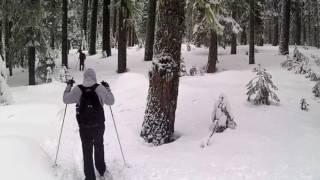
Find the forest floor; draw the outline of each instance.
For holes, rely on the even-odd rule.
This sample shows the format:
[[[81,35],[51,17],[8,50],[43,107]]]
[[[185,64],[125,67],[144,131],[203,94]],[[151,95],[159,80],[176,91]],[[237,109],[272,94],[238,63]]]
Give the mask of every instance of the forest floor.
[[[139,136],[146,106],[146,102],[148,87],[148,71],[152,63],[143,61],[144,49],[128,48],[128,64],[129,72],[122,74],[117,74],[117,52],[113,50],[113,57],[101,59],[101,55],[89,56],[86,62],[87,66],[96,69],[99,82],[104,80],[108,81],[115,96],[116,102],[112,107],[126,158],[131,168],[124,168],[109,109],[105,107],[106,122],[105,145],[106,163],[115,180],[315,180],[320,179],[320,100],[315,98],[312,93],[312,87],[316,84],[301,76],[288,71],[280,67],[280,63],[286,60],[286,56],[279,56],[277,47],[268,46],[257,47],[256,64],[260,64],[268,70],[273,76],[272,80],[279,89],[277,93],[281,101],[277,104],[256,106],[247,102],[246,85],[255,75],[251,70],[258,65],[248,65],[247,46],[240,46],[237,55],[229,55],[230,49],[219,49],[219,72],[202,76],[186,76],[181,78],[180,83],[175,128],[178,138],[175,142],[157,147],[145,144]],[[82,168],[82,154],[78,128],[75,118],[75,105],[69,105],[67,111],[58,160],[59,167],[52,168],[65,105],[61,102],[65,84],[55,81],[53,83],[27,87],[27,71],[16,70],[14,75],[9,81],[15,102],[13,105],[0,107],[0,179],[9,180],[80,180],[84,179]],[[230,104],[232,113],[238,126],[235,130],[227,130],[223,133],[214,135],[210,147],[200,148],[201,141],[208,136],[214,102],[222,92],[227,96]],[[208,49],[202,48],[193,48],[191,52],[187,52],[183,46],[182,55],[188,70],[193,66],[200,68],[205,65],[207,60]],[[82,73],[74,69],[76,65],[77,57],[76,51],[71,51],[69,57],[71,72],[77,83],[82,83]],[[305,98],[310,105],[310,111],[300,111],[300,98]],[[316,53],[320,54],[317,49],[310,49]]]

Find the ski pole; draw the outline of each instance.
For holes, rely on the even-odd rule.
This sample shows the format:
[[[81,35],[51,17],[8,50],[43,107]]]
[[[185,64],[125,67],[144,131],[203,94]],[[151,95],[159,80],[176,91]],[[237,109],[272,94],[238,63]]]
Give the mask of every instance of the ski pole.
[[[63,130],[65,118],[67,109],[67,105],[66,103],[64,114],[62,123],[60,131],[59,140],[58,141],[58,145],[55,158],[54,165],[55,166],[57,166],[57,160],[59,151],[61,138]]]
[[[114,118],[113,112],[111,106],[109,106],[112,117],[113,122],[115,129],[117,137],[117,138],[121,152],[122,156],[122,158],[126,167],[129,167],[126,162],[122,148],[120,141],[119,134],[117,130],[116,124]]]

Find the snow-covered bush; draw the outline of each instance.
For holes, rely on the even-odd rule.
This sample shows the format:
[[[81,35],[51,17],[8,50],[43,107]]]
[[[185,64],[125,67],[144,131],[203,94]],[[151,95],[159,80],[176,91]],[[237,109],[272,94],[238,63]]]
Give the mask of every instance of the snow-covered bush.
[[[225,130],[223,129],[229,128],[234,129],[236,126],[236,124],[232,115],[231,112],[230,106],[225,95],[221,94],[215,104],[214,109],[212,113],[212,124],[210,128],[211,131],[215,130],[217,132],[221,132]]]
[[[313,88],[312,92],[314,93],[315,97],[320,97],[320,81],[317,82],[317,83]]]
[[[287,56],[287,60],[281,63],[281,66],[288,69],[289,71],[293,70],[295,73],[300,74],[305,74],[309,72],[310,71],[310,67],[309,58],[304,55],[299,51],[297,47],[295,47],[294,52],[293,58],[292,58],[289,56]]]
[[[276,94],[273,90],[278,90],[278,89],[274,84],[271,79],[272,79],[272,75],[267,72],[266,69],[263,68],[259,65],[258,67],[254,68],[253,72],[256,72],[256,77],[249,81],[247,85],[247,92],[248,98],[246,99],[250,102],[253,97],[253,100],[254,104],[263,104],[270,105],[270,99],[274,100],[276,102],[280,102],[280,100]]]
[[[194,76],[198,74],[198,72],[196,66],[192,66],[192,67],[189,71],[190,76]]]
[[[10,91],[6,81],[7,75],[6,77],[6,72],[5,63],[2,58],[1,56],[0,58],[0,105],[6,105],[11,104],[13,103],[13,99]]]
[[[307,99],[303,98],[300,100],[300,109],[304,111],[308,111],[309,109],[309,105],[306,100]]]
[[[61,82],[66,82],[73,77],[69,74],[68,68],[67,70],[66,66],[62,66],[61,70],[60,68],[59,78]]]
[[[36,71],[37,76],[44,82],[49,83],[47,82],[51,82],[53,72],[55,67],[55,63],[54,59],[58,58],[56,57],[58,56],[56,51],[49,49],[48,48],[45,55],[41,55],[39,58],[38,65]]]

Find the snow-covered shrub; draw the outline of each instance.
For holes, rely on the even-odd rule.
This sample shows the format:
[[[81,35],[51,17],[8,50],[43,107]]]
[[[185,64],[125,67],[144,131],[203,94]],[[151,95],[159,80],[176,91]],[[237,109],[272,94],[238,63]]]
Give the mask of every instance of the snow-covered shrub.
[[[61,82],[66,82],[70,79],[72,79],[72,77],[69,73],[68,68],[67,70],[66,66],[62,66],[61,70],[60,68],[59,78]]]
[[[306,100],[307,99],[303,98],[300,100],[300,109],[304,111],[308,111],[309,109],[309,105]]]
[[[307,74],[306,77],[306,78],[310,78],[311,81],[320,81],[320,74],[317,74],[310,69]]]
[[[235,129],[236,125],[236,124],[232,115],[231,112],[230,106],[225,95],[221,94],[215,104],[214,109],[212,113],[212,124],[210,128],[211,131],[215,130],[216,132],[220,132],[227,128]]]
[[[320,97],[320,81],[318,81],[316,85],[313,87],[312,92],[314,93],[315,97]]]
[[[309,72],[310,70],[309,58],[304,55],[299,51],[297,47],[295,47],[294,52],[293,58],[292,58],[289,56],[287,56],[287,60],[281,63],[281,66],[288,69],[289,71],[293,70],[295,73],[300,74],[305,74]]]
[[[194,76],[198,74],[198,72],[196,66],[192,66],[192,67],[189,71],[190,76]]]
[[[47,82],[51,82],[53,72],[55,67],[55,63],[54,59],[58,58],[57,57],[57,52],[53,50],[49,49],[48,49],[45,55],[40,56],[39,58],[38,65],[36,71],[37,76],[44,82],[49,83]]]
[[[183,59],[182,59],[180,63],[180,75],[179,73],[180,77],[185,76],[187,76],[188,75],[186,67],[184,62]]]
[[[11,104],[13,103],[13,99],[10,91],[6,81],[7,76],[6,75],[6,70],[5,63],[2,58],[1,56],[0,58],[0,105],[6,105]]]
[[[280,100],[276,94],[273,90],[278,90],[278,89],[274,84],[271,79],[272,79],[272,75],[267,72],[266,69],[263,68],[259,65],[258,67],[254,68],[253,72],[256,72],[256,77],[249,81],[247,85],[247,92],[248,98],[246,99],[250,102],[253,97],[253,100],[254,104],[263,104],[270,105],[270,99],[274,100],[276,102],[280,102]]]

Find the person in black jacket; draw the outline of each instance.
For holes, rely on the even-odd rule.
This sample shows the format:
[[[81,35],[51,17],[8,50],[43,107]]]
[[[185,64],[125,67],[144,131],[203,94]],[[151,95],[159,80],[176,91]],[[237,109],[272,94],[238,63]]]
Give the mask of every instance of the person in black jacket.
[[[94,149],[94,154],[95,166],[100,175],[102,180],[106,176],[111,176],[107,170],[104,158],[104,151],[103,136],[105,131],[105,127],[104,123],[105,119],[103,107],[104,104],[109,105],[114,105],[114,97],[111,91],[108,83],[102,81],[101,85],[97,84],[96,75],[93,69],[90,68],[85,71],[84,76],[83,83],[73,88],[72,88],[74,81],[70,80],[66,83],[68,84],[64,92],[63,97],[63,102],[66,104],[71,104],[76,103],[77,107],[76,111],[77,113],[76,117],[79,125],[80,130],[80,136],[82,144],[84,167],[85,180],[95,180],[96,178],[94,170],[93,153]]]
[[[79,52],[79,56],[80,66],[79,65],[80,71],[84,71],[85,63],[86,56],[82,51],[80,48],[78,51]]]

